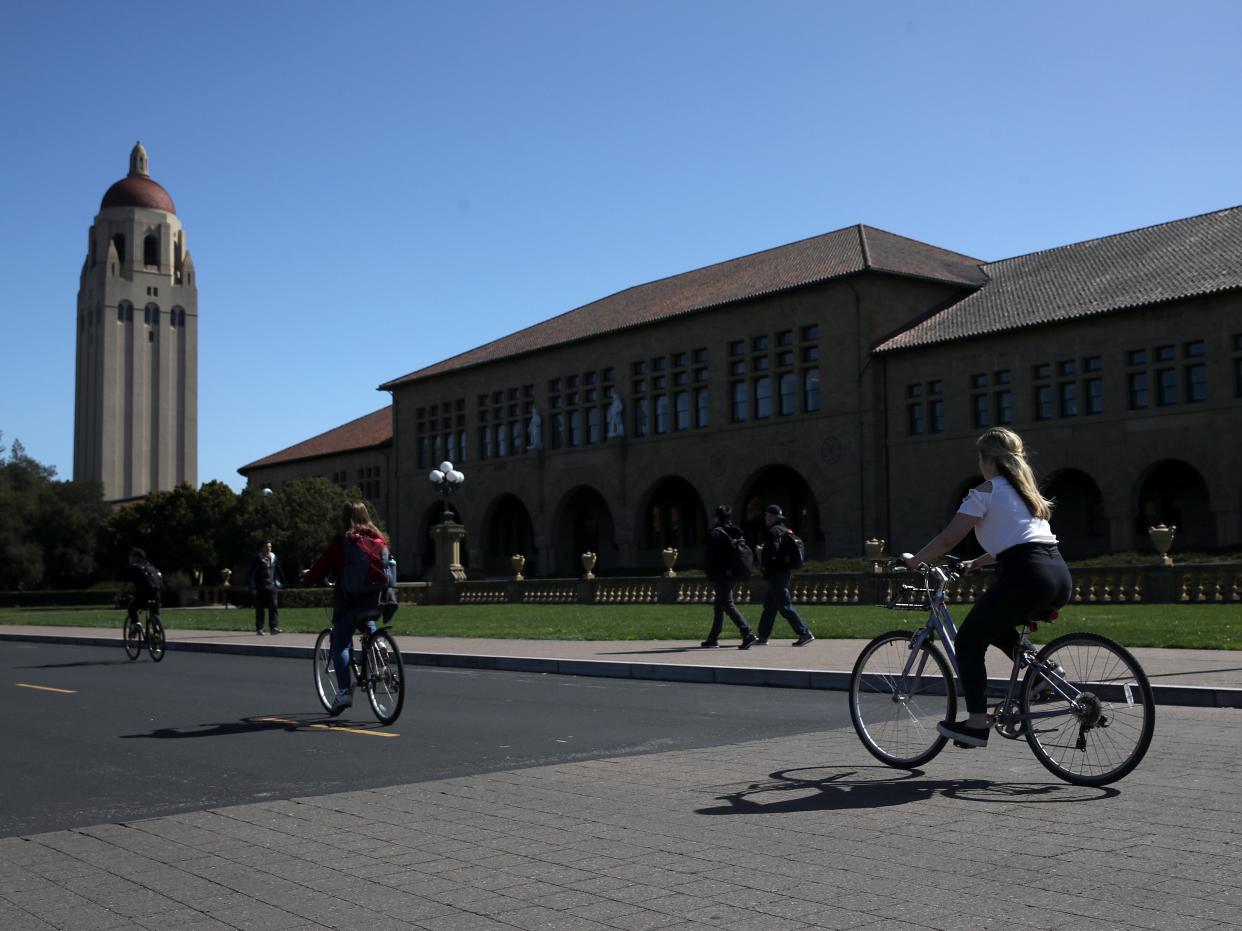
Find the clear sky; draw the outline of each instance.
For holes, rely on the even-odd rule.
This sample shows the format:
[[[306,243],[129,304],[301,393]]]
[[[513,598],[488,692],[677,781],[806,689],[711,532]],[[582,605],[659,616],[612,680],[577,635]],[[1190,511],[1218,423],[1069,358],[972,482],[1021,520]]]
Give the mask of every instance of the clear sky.
[[[383,406],[382,382],[627,287],[861,222],[989,261],[1242,204],[1242,4],[1226,0],[1031,3],[756,0],[357,2],[302,0],[95,3],[42,0],[7,7],[0,37],[0,272],[7,287],[0,318],[0,432],[72,477],[75,299],[89,228],[106,188],[127,173],[129,149],[140,138],[149,151],[151,174],[174,198],[196,266],[199,291],[199,478],[243,486],[237,467]]]

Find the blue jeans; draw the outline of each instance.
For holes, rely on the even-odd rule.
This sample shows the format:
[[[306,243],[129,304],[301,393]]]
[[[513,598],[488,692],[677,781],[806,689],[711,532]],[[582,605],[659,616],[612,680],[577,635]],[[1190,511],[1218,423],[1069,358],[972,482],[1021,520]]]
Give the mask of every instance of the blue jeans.
[[[766,641],[770,636],[777,612],[788,621],[799,638],[806,635],[810,630],[792,605],[789,589],[791,570],[775,571],[766,577],[767,587],[765,594],[763,611],[759,622],[757,634],[759,640]]]
[[[366,627],[371,634],[377,629],[374,619],[360,623],[352,617],[347,616],[334,619],[330,641],[330,647],[334,662],[338,683],[338,687],[341,691],[352,687],[350,663],[351,657],[351,644],[354,631],[360,627]]]

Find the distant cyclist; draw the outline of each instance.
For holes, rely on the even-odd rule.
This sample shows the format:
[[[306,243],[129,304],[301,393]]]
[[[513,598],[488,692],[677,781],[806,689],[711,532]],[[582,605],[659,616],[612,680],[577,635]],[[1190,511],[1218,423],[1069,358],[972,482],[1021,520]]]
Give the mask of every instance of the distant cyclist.
[[[307,584],[317,584],[330,575],[336,579],[330,649],[333,654],[338,686],[332,713],[336,714],[352,705],[350,655],[353,632],[364,625],[373,633],[376,628],[375,620],[381,616],[390,617],[393,604],[389,603],[389,584],[378,580],[373,584],[346,584],[355,574],[347,571],[347,564],[354,565],[365,562],[364,571],[381,558],[385,565],[379,571],[387,576],[389,557],[386,537],[373,523],[364,502],[346,502],[342,511],[343,533],[332,538],[324,552],[302,575]]]
[[[986,481],[969,492],[949,524],[915,555],[902,554],[907,568],[933,562],[957,545],[972,529],[985,554],[962,564],[967,571],[995,563],[998,567],[993,582],[975,604],[961,626],[955,644],[968,717],[965,722],[944,721],[937,726],[941,734],[967,746],[984,747],[987,743],[990,721],[987,713],[985,656],[989,642],[1012,657],[1022,641],[1016,627],[1037,612],[1066,605],[1072,593],[1072,580],[1048,523],[1053,506],[1039,492],[1020,437],[1008,428],[994,428],[983,433],[976,442],[979,469]]]
[[[121,581],[131,587],[122,593],[122,602],[127,608],[130,625],[141,625],[138,614],[143,608],[150,607],[154,615],[158,618],[161,604],[162,575],[148,560],[143,549],[135,547],[130,550],[128,563],[119,576]]]

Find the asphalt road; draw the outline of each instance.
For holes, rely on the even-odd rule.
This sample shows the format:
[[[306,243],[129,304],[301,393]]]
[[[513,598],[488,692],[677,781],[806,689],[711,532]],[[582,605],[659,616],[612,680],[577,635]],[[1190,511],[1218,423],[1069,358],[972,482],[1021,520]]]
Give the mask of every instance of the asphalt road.
[[[124,655],[118,638],[115,648],[0,642],[0,691],[7,701],[0,734],[6,762],[0,770],[0,837],[147,818],[226,805],[409,783],[598,758],[707,747],[850,726],[842,693],[408,667],[410,688],[402,716],[391,728],[379,728],[363,695],[356,696],[355,707],[335,720],[324,715],[314,693],[309,660],[172,652],[156,665],[145,654],[132,664]]]

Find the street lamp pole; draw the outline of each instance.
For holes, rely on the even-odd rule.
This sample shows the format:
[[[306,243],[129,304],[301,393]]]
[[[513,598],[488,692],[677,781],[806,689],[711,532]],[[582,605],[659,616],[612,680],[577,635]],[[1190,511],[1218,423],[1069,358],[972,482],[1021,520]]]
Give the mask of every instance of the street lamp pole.
[[[444,461],[429,473],[429,479],[435,488],[443,495],[444,503],[443,513],[440,523],[447,524],[452,522],[450,515],[455,516],[451,510],[449,502],[450,495],[459,488],[464,481],[465,477],[461,471],[455,469],[452,463],[448,461]]]

